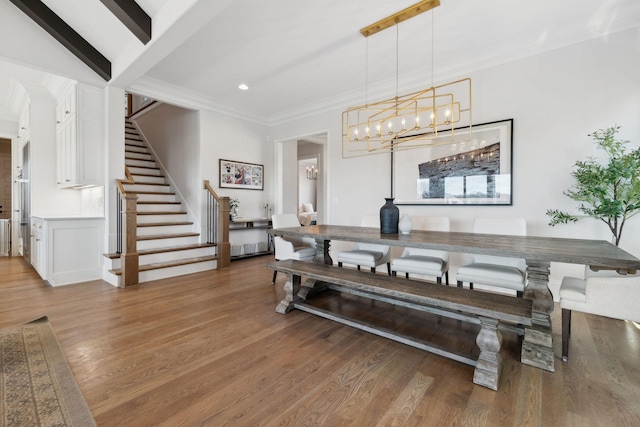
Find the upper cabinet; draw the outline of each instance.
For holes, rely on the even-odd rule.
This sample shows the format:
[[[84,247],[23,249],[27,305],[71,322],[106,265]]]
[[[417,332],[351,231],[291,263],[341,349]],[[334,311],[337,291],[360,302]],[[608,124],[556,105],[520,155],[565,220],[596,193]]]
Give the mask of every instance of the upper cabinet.
[[[104,185],[103,151],[103,94],[100,89],[80,83],[73,83],[57,98],[56,117],[56,135],[57,187],[62,188],[70,188],[93,185]]]

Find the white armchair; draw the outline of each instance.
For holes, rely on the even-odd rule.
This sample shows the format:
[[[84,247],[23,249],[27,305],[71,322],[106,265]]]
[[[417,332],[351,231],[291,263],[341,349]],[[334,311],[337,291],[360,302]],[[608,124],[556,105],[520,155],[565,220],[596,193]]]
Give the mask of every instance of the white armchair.
[[[587,266],[586,278],[582,279],[574,277],[563,277],[559,291],[560,299],[560,305],[562,309],[562,362],[568,362],[568,349],[571,330],[571,316],[572,310],[624,320],[629,320],[640,323],[640,273],[632,275],[620,275],[614,271],[595,273],[589,271]]]
[[[516,292],[517,297],[522,297],[526,281],[526,263],[524,259],[477,254],[473,254],[471,263],[463,266],[458,269],[456,277],[458,287],[462,287],[464,282],[469,282],[471,290],[474,283],[508,289]],[[473,232],[484,234],[498,234],[526,236],[526,220],[516,218],[478,218],[474,221]]]
[[[298,239],[293,237],[285,239],[282,237],[274,236],[275,257],[276,261],[280,260],[293,259],[305,261],[313,261],[316,254],[315,241],[303,238]],[[280,214],[272,216],[272,225],[274,229],[293,227],[298,227],[301,225],[296,214]],[[277,272],[275,269],[274,271],[272,283],[275,283]]]
[[[449,253],[445,251],[407,247],[403,251],[402,256],[391,261],[391,266],[392,273],[395,277],[398,272],[404,272],[407,279],[410,273],[436,277],[437,283],[442,283],[442,277],[445,276],[445,284],[449,285],[448,269],[449,267]],[[411,220],[413,225],[413,229],[420,230],[439,231],[450,232],[450,221],[448,217],[411,216]]]
[[[390,246],[384,245],[358,242],[353,250],[339,252],[338,257],[338,266],[342,267],[344,263],[355,265],[359,271],[361,266],[369,267],[374,274],[378,265],[387,264],[387,273],[391,276],[390,259]],[[366,227],[380,227],[378,216],[364,216],[361,221],[361,226]]]

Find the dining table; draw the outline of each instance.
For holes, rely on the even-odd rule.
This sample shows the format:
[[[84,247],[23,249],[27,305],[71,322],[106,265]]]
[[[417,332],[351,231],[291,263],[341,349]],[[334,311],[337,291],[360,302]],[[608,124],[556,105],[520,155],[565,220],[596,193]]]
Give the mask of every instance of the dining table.
[[[353,226],[320,224],[307,226],[274,229],[268,231],[272,236],[291,237],[312,237],[316,243],[316,255],[314,262],[332,265],[330,250],[331,241],[361,242],[400,247],[409,247],[440,250],[460,253],[492,255],[525,259],[527,279],[523,297],[533,300],[532,326],[525,326],[521,352],[521,362],[525,364],[549,371],[554,371],[553,335],[552,331],[551,314],[554,308],[554,301],[549,286],[550,266],[552,262],[586,265],[595,270],[615,270],[619,275],[634,274],[640,267],[640,260],[622,249],[604,240],[599,240],[530,236],[413,230],[408,234],[397,233],[391,234],[381,233],[379,228]]]

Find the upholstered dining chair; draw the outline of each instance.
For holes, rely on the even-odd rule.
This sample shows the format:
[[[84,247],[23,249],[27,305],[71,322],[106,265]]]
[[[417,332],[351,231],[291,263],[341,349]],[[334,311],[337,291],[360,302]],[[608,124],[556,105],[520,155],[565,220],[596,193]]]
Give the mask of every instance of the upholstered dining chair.
[[[446,285],[449,285],[449,277],[448,273],[449,263],[449,253],[446,251],[428,249],[405,247],[400,258],[393,259],[391,263],[391,270],[393,275],[396,276],[398,272],[404,272],[406,278],[409,278],[409,274],[417,274],[436,277],[437,283],[442,283],[442,278],[444,275]],[[443,231],[446,232],[450,231],[450,221],[448,217],[411,216],[411,220],[414,230]]]
[[[633,275],[621,275],[614,271],[602,271],[597,273],[591,272],[587,266],[584,279],[566,276],[562,280],[559,292],[562,315],[562,362],[568,362],[568,350],[571,331],[571,317],[572,311],[576,311],[640,323],[640,272]]]
[[[359,271],[361,266],[369,267],[374,274],[378,265],[387,264],[387,273],[391,276],[390,259],[390,246],[384,245],[358,242],[353,250],[339,252],[337,260],[340,268],[345,263],[355,265]],[[366,227],[380,227],[379,216],[364,216],[361,221],[361,226]]]
[[[316,253],[315,242],[309,239],[288,237],[287,240],[279,236],[274,236],[275,257],[276,261],[281,260],[294,259],[304,261],[312,261],[315,257]],[[299,227],[300,223],[296,214],[278,214],[272,216],[272,225],[274,229],[293,227]],[[274,271],[272,283],[275,284],[277,274],[277,270]]]
[[[474,283],[516,291],[517,297],[522,297],[526,281],[526,263],[524,259],[477,254],[473,254],[471,262],[459,268],[456,277],[458,287],[462,287],[464,282],[468,282],[471,290]],[[497,234],[526,236],[526,220],[518,218],[475,218],[473,232],[480,234]]]

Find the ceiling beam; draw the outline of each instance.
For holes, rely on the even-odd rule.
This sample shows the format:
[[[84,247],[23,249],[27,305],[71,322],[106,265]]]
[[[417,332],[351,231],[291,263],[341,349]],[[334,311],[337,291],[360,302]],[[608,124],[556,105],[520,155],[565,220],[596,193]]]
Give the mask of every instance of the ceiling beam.
[[[105,57],[42,2],[38,0],[9,0],[65,47],[81,60],[89,67],[106,81],[111,80],[111,62]]]
[[[424,0],[415,4],[377,22],[361,29],[360,32],[364,37],[368,37],[385,29],[396,25],[404,21],[414,17],[420,14],[428,11],[440,5],[440,0]]]
[[[150,16],[137,4],[135,0],[99,0],[145,45],[151,40],[151,32],[152,22]]]

